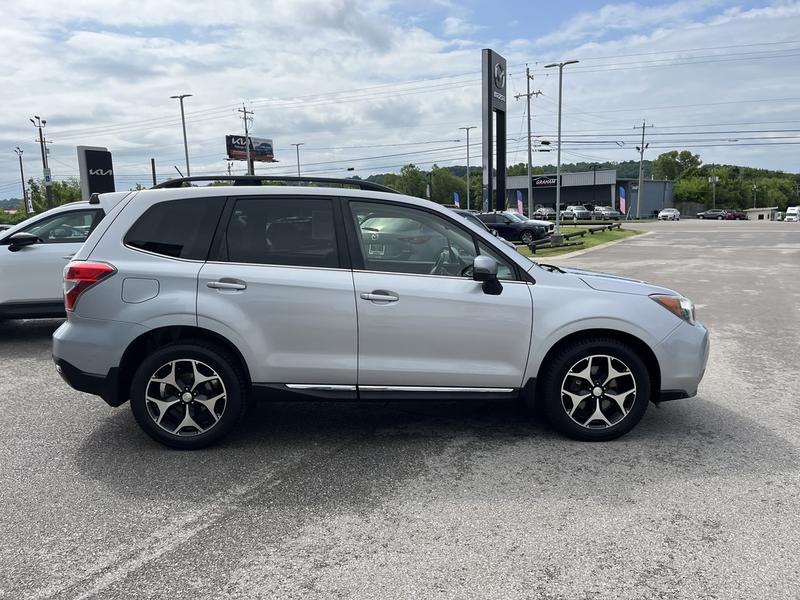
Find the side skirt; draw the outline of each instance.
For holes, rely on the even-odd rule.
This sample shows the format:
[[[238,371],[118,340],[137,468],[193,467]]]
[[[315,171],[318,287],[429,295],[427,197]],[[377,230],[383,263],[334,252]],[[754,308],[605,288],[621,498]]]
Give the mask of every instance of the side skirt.
[[[433,387],[427,386],[365,386],[343,385],[253,383],[252,388],[254,398],[269,400],[308,400],[373,401],[468,400],[506,400],[518,397],[520,389],[514,388]]]

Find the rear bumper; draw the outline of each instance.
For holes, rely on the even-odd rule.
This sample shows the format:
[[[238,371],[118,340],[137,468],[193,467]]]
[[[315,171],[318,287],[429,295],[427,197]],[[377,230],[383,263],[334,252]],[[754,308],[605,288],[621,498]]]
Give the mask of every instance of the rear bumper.
[[[123,404],[126,398],[120,398],[118,390],[118,368],[113,368],[105,375],[100,375],[84,372],[64,360],[54,358],[56,370],[65,382],[73,388],[79,391],[99,396],[111,406],[115,407]]]

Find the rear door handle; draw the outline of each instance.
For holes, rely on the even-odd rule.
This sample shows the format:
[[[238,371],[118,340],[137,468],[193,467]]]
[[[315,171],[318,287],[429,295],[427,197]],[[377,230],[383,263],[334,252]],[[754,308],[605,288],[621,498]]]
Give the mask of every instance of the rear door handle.
[[[223,290],[244,290],[248,287],[244,281],[232,279],[222,279],[217,281],[210,281],[206,284],[208,288]]]
[[[374,302],[389,303],[396,302],[400,299],[397,294],[383,290],[375,290],[370,293],[361,293],[359,298]]]

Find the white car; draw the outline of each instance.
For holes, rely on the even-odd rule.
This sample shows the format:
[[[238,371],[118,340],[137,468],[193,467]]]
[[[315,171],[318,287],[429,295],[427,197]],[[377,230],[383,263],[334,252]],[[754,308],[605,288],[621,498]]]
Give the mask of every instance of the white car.
[[[677,209],[673,208],[666,208],[661,210],[658,214],[658,220],[674,220],[676,221],[680,220],[680,213]]]
[[[30,218],[0,233],[0,319],[63,317],[65,313],[63,294],[63,270],[104,215],[101,207],[84,202],[76,202],[60,206]]]

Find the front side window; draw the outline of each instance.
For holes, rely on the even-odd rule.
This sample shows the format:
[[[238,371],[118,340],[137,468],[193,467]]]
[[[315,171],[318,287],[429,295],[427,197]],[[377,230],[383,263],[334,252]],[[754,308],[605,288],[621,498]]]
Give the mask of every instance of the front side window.
[[[125,244],[134,248],[170,257],[193,260],[205,260],[225,201],[224,197],[194,198],[166,201],[153,205],[144,212],[129,230],[124,239]]]
[[[224,236],[220,259],[231,262],[327,268],[336,268],[340,266],[336,240],[332,203],[330,199],[318,198],[249,197],[236,199]]]
[[[101,220],[103,215],[102,211],[92,209],[90,210],[80,210],[65,212],[43,219],[24,228],[19,231],[35,235],[41,239],[43,243],[82,243],[86,240],[96,224]]]

